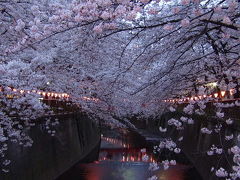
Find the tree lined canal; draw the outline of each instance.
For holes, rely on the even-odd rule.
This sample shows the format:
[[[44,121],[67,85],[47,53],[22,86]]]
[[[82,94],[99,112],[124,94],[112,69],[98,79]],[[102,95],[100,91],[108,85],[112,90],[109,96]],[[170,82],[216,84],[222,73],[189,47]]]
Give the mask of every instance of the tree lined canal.
[[[145,180],[149,178],[154,175],[160,180],[189,180],[193,179],[196,180],[201,179],[200,176],[187,159],[182,158],[182,153],[180,161],[173,152],[172,154],[163,152],[161,155],[154,155],[153,150],[154,143],[147,141],[141,136],[134,132],[116,133],[107,133],[101,136],[101,145],[98,160],[90,163],[85,163],[83,162],[76,165],[59,177],[57,180],[125,180]],[[158,163],[168,158],[178,159],[177,164],[173,166],[170,165],[169,169],[164,170],[162,165]],[[159,166],[159,169],[154,171],[149,171],[150,164],[157,162]]]

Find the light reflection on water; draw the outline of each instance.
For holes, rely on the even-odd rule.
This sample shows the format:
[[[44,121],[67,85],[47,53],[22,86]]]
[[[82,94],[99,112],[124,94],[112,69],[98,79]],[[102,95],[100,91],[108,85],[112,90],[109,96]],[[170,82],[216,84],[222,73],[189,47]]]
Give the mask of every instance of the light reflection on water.
[[[168,170],[164,171],[161,165],[159,170],[152,172],[148,170],[150,162],[156,162],[156,159],[151,153],[150,154],[148,148],[146,152],[141,152],[142,147],[134,147],[134,145],[122,140],[106,137],[102,137],[101,148],[99,154],[99,160],[92,163],[84,164],[78,164],[75,168],[74,172],[70,179],[83,180],[145,180],[155,174],[159,180],[185,180],[185,173],[189,170],[189,166],[178,164],[169,168]],[[143,155],[148,155],[148,161],[143,161]],[[63,178],[58,179],[63,180]]]
[[[81,169],[83,170],[80,175],[79,178],[81,175],[82,180],[145,180],[152,175],[148,170],[149,163],[126,163],[118,162],[120,163],[112,162],[101,162],[98,164],[87,164],[81,165]],[[184,173],[187,168],[186,166],[180,165],[177,167],[173,167],[168,170],[164,171],[163,170],[159,170],[155,172],[159,180],[184,180],[185,178]]]
[[[156,162],[156,159],[154,159],[153,155],[146,152],[141,152],[141,148],[137,148],[131,147],[131,144],[129,144],[121,140],[112,138],[104,137],[102,137],[102,145],[101,150],[99,154],[99,161],[109,161],[128,162]],[[106,143],[111,143],[111,148],[108,148],[104,147],[104,143],[106,146]],[[148,156],[148,160],[143,161],[143,157],[146,155]]]

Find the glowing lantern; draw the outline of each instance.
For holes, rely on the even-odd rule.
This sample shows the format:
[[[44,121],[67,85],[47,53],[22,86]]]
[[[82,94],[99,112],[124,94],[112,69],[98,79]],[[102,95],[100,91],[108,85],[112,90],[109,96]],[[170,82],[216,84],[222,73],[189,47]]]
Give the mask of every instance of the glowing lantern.
[[[51,96],[51,93],[47,93],[47,96]]]
[[[36,90],[32,90],[33,93],[36,93]]]
[[[215,93],[214,96],[216,99],[218,97],[218,93]]]
[[[24,90],[20,90],[20,93],[23,94],[24,92]]]
[[[226,93],[226,91],[221,91],[221,96],[224,97]]]
[[[13,92],[17,92],[17,89],[13,89]]]
[[[234,93],[234,89],[230,89],[230,95],[233,95]]]
[[[41,93],[43,94],[41,95],[46,96],[46,93],[44,92]]]

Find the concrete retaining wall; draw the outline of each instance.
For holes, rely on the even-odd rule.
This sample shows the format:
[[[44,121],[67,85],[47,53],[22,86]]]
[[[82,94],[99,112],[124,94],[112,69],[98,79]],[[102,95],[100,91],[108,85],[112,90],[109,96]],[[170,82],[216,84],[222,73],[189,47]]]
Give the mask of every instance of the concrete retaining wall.
[[[12,162],[10,166],[10,172],[6,174],[2,172],[0,174],[0,180],[52,180],[56,178],[72,166],[79,161],[83,159],[91,152],[99,146],[100,139],[100,135],[99,131],[97,127],[86,115],[80,114],[72,114],[70,115],[63,115],[59,116],[60,123],[56,129],[56,135],[53,137],[46,133],[47,131],[43,124],[39,123],[30,130],[26,131],[34,141],[33,147],[29,148],[25,148],[13,143],[9,143],[8,157]],[[97,154],[89,156],[97,159]],[[92,161],[89,158],[88,161]]]

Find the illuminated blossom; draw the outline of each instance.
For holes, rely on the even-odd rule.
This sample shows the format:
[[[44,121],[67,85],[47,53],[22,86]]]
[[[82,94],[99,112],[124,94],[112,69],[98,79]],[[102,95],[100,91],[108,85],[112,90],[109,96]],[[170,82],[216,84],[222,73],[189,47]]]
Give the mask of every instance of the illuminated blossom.
[[[216,172],[216,176],[221,177],[227,177],[228,175],[227,171],[221,167],[222,168],[219,168]]]
[[[174,152],[178,154],[179,152],[180,154],[181,150],[180,148],[176,148],[175,147]]]
[[[181,3],[183,5],[188,5],[190,2],[190,0],[182,0]]]
[[[203,127],[205,128],[201,128],[201,132],[205,134],[211,134],[212,132],[212,130],[208,130],[210,129]]]
[[[230,18],[228,16],[224,16],[223,19],[223,23],[227,24],[231,24],[232,22]]]
[[[165,30],[172,30],[173,28],[173,26],[169,24],[166,25],[162,28]]]
[[[184,18],[186,19],[181,20],[181,25],[182,27],[186,27],[189,26],[190,22],[188,18]]]
[[[170,105],[169,109],[171,112],[175,112],[177,110],[171,106]]]
[[[151,171],[155,171],[159,169],[159,168],[158,164],[154,162],[155,163],[150,163],[149,166],[148,170],[149,169]]]
[[[156,175],[154,175],[149,178],[147,179],[150,180],[157,180],[158,179]]]
[[[167,128],[163,128],[160,126],[159,128],[160,132],[166,132],[167,130]]]
[[[233,120],[229,118],[229,119],[226,120],[226,124],[231,125],[233,122]]]
[[[216,116],[220,118],[223,118],[224,117],[224,113],[222,112],[216,112]]]
[[[103,29],[102,26],[102,24],[98,24],[100,25],[95,26],[93,29],[94,32],[98,33],[102,33]]]
[[[106,20],[110,18],[111,16],[109,12],[104,11],[101,16],[102,19]]]
[[[147,162],[149,159],[148,155],[145,154],[142,158],[143,161]]]
[[[180,8],[178,7],[174,7],[172,10],[174,14],[176,14],[180,12]]]

